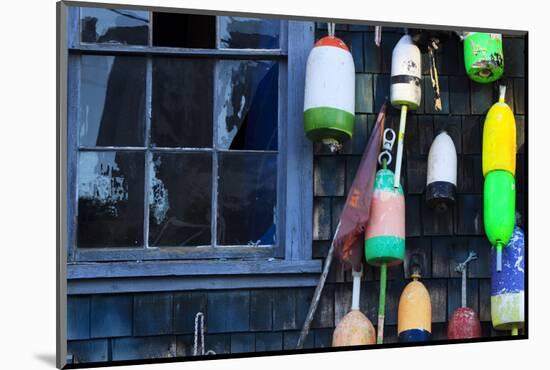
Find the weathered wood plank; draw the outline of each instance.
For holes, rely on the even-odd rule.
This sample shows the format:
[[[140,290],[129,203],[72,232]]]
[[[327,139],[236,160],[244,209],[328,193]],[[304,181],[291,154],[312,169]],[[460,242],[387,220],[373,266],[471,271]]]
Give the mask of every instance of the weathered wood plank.
[[[178,292],[173,294],[174,316],[173,322],[174,328],[174,334],[189,334],[194,333],[195,317],[198,312],[206,314],[207,300],[207,294],[204,292]]]
[[[90,263],[76,263],[68,265],[67,277],[70,281],[74,279],[109,278],[150,277],[161,276],[182,276],[225,275],[242,274],[246,275],[271,274],[285,274],[318,273],[321,269],[321,262],[313,260],[305,261],[268,260],[250,261],[232,261],[214,260],[212,261],[165,261]]]
[[[250,290],[250,331],[267,331],[272,330],[273,326],[273,290],[269,289],[262,290]]]
[[[298,326],[296,319],[296,297],[294,289],[281,289],[274,292],[273,309],[273,330],[289,330],[296,329]]]
[[[309,49],[303,45],[314,45],[314,22],[288,21],[288,77],[287,82],[288,94],[287,121],[292,123],[287,126],[286,149],[287,166],[286,191],[285,189],[286,203],[285,233],[284,237],[286,249],[285,255],[287,260],[307,260],[311,259],[312,227],[311,223],[313,203],[312,197],[303,196],[303,194],[313,194],[313,184],[311,180],[313,176],[313,157],[312,144],[303,133],[303,110],[305,75],[305,70]]]
[[[142,292],[165,292],[183,290],[205,290],[228,289],[261,288],[270,288],[316,286],[319,278],[319,274],[289,274],[279,275],[270,274],[266,275],[250,275],[242,276],[238,275],[216,276],[161,277],[116,278],[104,279],[84,279],[72,280],[68,282],[68,295],[119,293]]]
[[[160,358],[171,358],[176,356],[176,340],[175,336],[156,336],[152,337],[138,337],[116,338],[112,340],[112,361],[133,360],[153,359]]]
[[[132,332],[133,308],[133,299],[131,295],[93,295],[91,299],[90,319],[91,323],[91,337],[96,338],[131,336]]]
[[[412,274],[412,270],[410,265],[412,256],[416,254],[419,258],[419,263],[421,264],[422,276],[424,278],[432,278],[432,253],[431,238],[407,238],[407,242],[406,255],[403,264],[404,273],[405,277],[409,278]]]
[[[133,332],[134,336],[144,336],[155,335],[172,334],[173,330],[173,294],[165,293],[160,294],[139,294],[134,296],[133,321]]]
[[[250,292],[247,290],[228,290],[224,291],[209,292],[207,300],[207,313],[206,317],[207,323],[207,333],[242,332],[248,331],[250,327]]]
[[[261,59],[265,60],[276,59],[286,59],[288,54],[281,50],[275,49],[210,49],[188,48],[166,47],[153,46],[155,47],[133,45],[129,46],[125,45],[95,44],[81,44],[81,45],[69,47],[69,52],[73,54],[85,54],[110,55],[114,54],[121,55],[144,55],[148,56],[163,55],[189,57],[214,57],[220,59]]]

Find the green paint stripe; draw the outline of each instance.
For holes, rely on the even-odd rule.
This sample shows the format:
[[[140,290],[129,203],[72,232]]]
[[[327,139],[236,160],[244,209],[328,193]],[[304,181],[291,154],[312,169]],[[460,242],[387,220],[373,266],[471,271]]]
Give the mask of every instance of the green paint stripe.
[[[344,141],[352,137],[355,118],[353,114],[344,110],[330,107],[316,107],[307,109],[304,113],[304,129],[308,137],[313,140],[321,140],[325,138],[333,138],[339,141]]]

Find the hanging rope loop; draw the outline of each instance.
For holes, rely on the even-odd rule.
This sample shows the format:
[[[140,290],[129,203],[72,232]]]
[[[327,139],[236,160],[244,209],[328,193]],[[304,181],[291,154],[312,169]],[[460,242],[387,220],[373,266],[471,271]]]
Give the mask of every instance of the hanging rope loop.
[[[195,319],[194,341],[193,356],[201,355],[202,356],[206,355],[217,354],[213,350],[209,350],[205,352],[204,325],[204,314],[201,312],[197,312]],[[199,338],[201,343],[199,345]],[[200,339],[199,337],[200,333]]]

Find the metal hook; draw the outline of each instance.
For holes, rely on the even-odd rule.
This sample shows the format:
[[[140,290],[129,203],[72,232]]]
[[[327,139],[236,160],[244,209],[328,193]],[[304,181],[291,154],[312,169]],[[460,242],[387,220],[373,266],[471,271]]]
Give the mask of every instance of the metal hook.
[[[476,253],[472,251],[470,251],[468,256],[466,260],[461,263],[460,263],[455,267],[455,271],[458,272],[463,272],[466,268],[467,264],[472,261],[477,259],[478,257]]]
[[[384,138],[383,143],[383,150],[387,150],[391,151],[393,147],[396,138],[396,134],[394,130],[390,128],[388,128],[384,130],[383,137]],[[389,139],[388,137],[388,133],[391,134]]]

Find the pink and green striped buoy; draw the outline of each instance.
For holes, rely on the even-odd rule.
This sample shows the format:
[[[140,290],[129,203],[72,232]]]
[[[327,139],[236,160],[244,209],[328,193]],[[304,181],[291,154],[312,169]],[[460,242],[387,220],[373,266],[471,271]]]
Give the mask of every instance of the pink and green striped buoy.
[[[352,137],[355,115],[355,70],[353,58],[346,44],[340,38],[328,36],[317,41],[310,53],[307,61],[305,83],[304,114],[304,129],[308,138],[316,142],[321,142],[330,146],[333,151],[340,147],[346,141]]]

